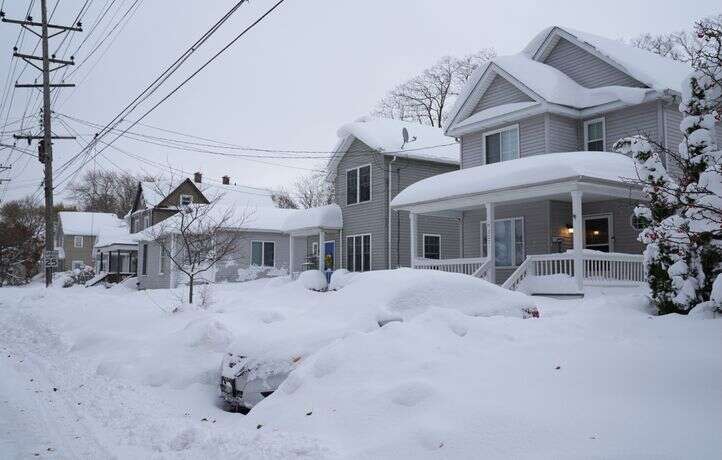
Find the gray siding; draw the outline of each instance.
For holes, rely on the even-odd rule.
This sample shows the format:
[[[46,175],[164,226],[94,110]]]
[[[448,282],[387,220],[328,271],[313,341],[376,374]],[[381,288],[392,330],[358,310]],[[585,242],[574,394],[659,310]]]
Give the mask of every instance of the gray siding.
[[[656,102],[651,102],[643,104],[605,113],[605,121],[606,137],[605,139],[607,151],[612,151],[612,147],[615,142],[622,138],[633,135],[642,134],[655,141],[660,142],[658,125],[659,119],[658,106]]]
[[[583,214],[586,216],[597,214],[611,214],[613,222],[613,251],[622,253],[639,254],[642,252],[642,245],[637,241],[638,231],[631,226],[631,216],[637,203],[627,200],[610,200],[583,204]]]
[[[58,239],[62,241],[62,245],[65,255],[65,259],[59,262],[58,270],[60,271],[72,269],[72,263],[77,260],[82,261],[86,265],[94,267],[95,265],[92,255],[93,246],[94,246],[96,238],[95,236],[83,236],[83,248],[76,248],[74,245],[74,239],[75,235],[65,235],[62,231],[60,225]]]
[[[614,85],[640,87],[646,86],[640,82],[567,40],[561,38],[543,62],[556,68],[567,75],[581,85],[588,88],[594,88]]]
[[[472,112],[472,114],[493,107],[505,104],[521,102],[532,101],[530,97],[521,91],[511,83],[502,77],[497,75],[492,81],[479,102]]]
[[[547,118],[548,142],[548,152],[555,152],[577,151],[582,150],[582,143],[579,139],[579,124],[578,120],[553,114],[549,114]]]
[[[664,107],[666,147],[672,152],[677,153],[679,148],[679,144],[683,141],[683,137],[680,126],[683,116],[676,104],[671,104]],[[675,160],[671,158],[667,158],[667,170],[674,176],[680,177],[679,176],[681,172],[679,166]]]
[[[538,115],[521,120],[517,123],[507,123],[491,127],[478,132],[462,136],[461,149],[461,159],[463,168],[478,166],[484,164],[484,147],[483,134],[515,124],[519,124],[519,129],[520,157],[526,157],[546,153],[545,115]]]
[[[215,281],[221,282],[225,281],[232,282],[239,280],[238,271],[249,267],[251,263],[251,247],[252,241],[275,242],[274,267],[278,269],[288,269],[289,259],[289,237],[280,233],[262,232],[244,232],[239,240],[237,248],[231,255],[218,263]]]
[[[342,210],[344,229],[344,237],[358,234],[371,234],[371,269],[384,269],[387,265],[386,255],[387,237],[386,218],[388,199],[385,182],[384,159],[380,154],[368,153],[372,149],[362,142],[356,139],[352,143],[347,152],[341,159],[337,167],[335,187],[336,201]],[[347,206],[346,193],[346,169],[371,164],[371,201]],[[344,239],[343,255],[347,254],[346,243]],[[347,267],[344,260],[343,267]]]
[[[483,156],[484,151],[483,138],[484,131],[480,131],[462,136],[460,144],[461,154],[461,168],[467,168],[481,165],[484,163]]]
[[[143,242],[139,243],[138,258],[138,283],[139,289],[157,289],[170,287],[170,270],[166,270],[168,273],[160,273],[160,261],[161,247],[156,243],[151,241],[144,244],[148,244],[148,251],[147,272],[144,276],[142,273],[143,259]]]

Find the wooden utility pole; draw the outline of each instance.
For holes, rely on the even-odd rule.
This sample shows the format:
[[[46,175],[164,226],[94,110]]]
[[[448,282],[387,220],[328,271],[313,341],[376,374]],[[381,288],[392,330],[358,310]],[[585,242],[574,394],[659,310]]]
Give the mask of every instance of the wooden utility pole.
[[[47,13],[47,0],[40,0],[41,22],[35,22],[30,15],[24,20],[14,20],[5,18],[4,12],[0,12],[3,22],[18,24],[41,39],[42,57],[19,53],[16,47],[12,56],[22,59],[27,63],[42,72],[43,79],[42,85],[34,84],[22,84],[16,83],[15,87],[24,88],[42,88],[43,94],[43,135],[13,135],[17,139],[26,139],[29,144],[33,140],[39,140],[38,151],[38,158],[44,165],[45,224],[45,250],[43,258],[45,269],[46,286],[51,286],[53,269],[57,264],[57,255],[54,244],[53,193],[53,172],[52,168],[53,152],[52,139],[73,139],[73,136],[53,136],[51,126],[51,114],[50,101],[52,88],[73,86],[65,83],[55,84],[50,83],[50,73],[68,65],[74,65],[73,55],[70,61],[58,59],[50,55],[48,39],[64,32],[75,31],[82,31],[81,24],[69,27],[49,24]],[[33,61],[42,61],[41,66],[36,65]],[[33,27],[40,27],[39,34]],[[51,64],[58,64],[52,68]],[[51,28],[53,33],[48,33]]]

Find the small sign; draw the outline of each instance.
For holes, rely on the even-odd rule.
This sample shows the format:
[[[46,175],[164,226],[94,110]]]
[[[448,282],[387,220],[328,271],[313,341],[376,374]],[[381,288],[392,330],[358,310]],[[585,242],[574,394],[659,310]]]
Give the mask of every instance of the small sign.
[[[44,257],[45,267],[54,268],[58,266],[58,258],[59,254],[57,250],[54,250],[50,251],[46,250],[44,253]]]

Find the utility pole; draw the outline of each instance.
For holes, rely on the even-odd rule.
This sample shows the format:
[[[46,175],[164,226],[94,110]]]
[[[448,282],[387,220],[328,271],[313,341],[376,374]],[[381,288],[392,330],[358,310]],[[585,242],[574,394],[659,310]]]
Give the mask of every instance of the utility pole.
[[[53,212],[53,172],[52,168],[53,152],[52,139],[75,139],[71,136],[53,136],[51,126],[51,114],[50,101],[52,88],[74,86],[65,83],[55,84],[50,83],[50,73],[68,65],[74,65],[74,59],[72,55],[70,61],[57,59],[49,51],[49,39],[59,34],[71,31],[82,31],[82,24],[78,24],[68,27],[48,23],[47,8],[47,0],[40,0],[41,22],[35,22],[30,15],[24,20],[7,19],[4,12],[0,12],[0,16],[4,22],[17,24],[39,37],[41,41],[42,57],[19,53],[16,47],[12,56],[22,59],[27,63],[42,72],[43,80],[42,85],[34,84],[22,84],[16,83],[15,87],[24,88],[42,88],[43,94],[43,135],[13,135],[17,139],[26,139],[29,144],[34,140],[39,140],[38,149],[38,158],[44,165],[45,224],[45,250],[43,259],[45,267],[46,288],[52,284],[53,267],[57,265],[57,254],[55,250]],[[42,61],[41,67],[36,65],[34,61]],[[41,33],[37,32],[33,27],[40,27]],[[51,69],[51,64],[58,64]],[[52,29],[53,33],[48,32]]]

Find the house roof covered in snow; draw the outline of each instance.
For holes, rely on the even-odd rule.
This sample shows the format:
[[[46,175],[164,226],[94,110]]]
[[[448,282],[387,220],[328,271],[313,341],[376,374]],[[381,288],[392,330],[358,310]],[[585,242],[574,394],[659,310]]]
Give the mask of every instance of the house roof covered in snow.
[[[342,157],[346,154],[354,139],[358,139],[374,151],[364,153],[374,154],[379,153],[385,155],[455,165],[459,164],[460,151],[458,143],[452,138],[445,136],[442,129],[406,121],[382,118],[368,117],[362,117],[355,121],[341,126],[337,132],[339,139],[334,149],[335,154],[331,159],[328,166],[329,176],[333,178],[337,166]],[[409,142],[404,142],[402,132],[405,127],[409,136]]]
[[[112,213],[83,212],[67,211],[62,211],[57,214],[63,231],[65,235],[97,236],[105,231],[111,230],[121,225],[125,225],[125,222]]]
[[[294,213],[288,216],[284,223],[284,228],[286,232],[290,232],[308,229],[320,228],[327,229],[339,229],[343,227],[343,220],[341,208],[336,204],[329,205],[301,210],[298,210]]]
[[[458,170],[426,178],[407,187],[393,199],[391,205],[396,208],[400,208],[438,201],[529,187],[538,185],[568,181],[587,181],[605,183],[614,183],[628,187],[636,187],[631,182],[638,177],[635,163],[630,157],[616,153],[583,151],[585,152],[568,152],[539,155]]]
[[[519,54],[497,57],[485,63],[476,70],[462,90],[449,115],[450,122],[446,130],[449,135],[463,134],[465,128],[488,120],[499,121],[498,118],[515,113],[530,115],[545,108],[541,104],[560,106],[560,114],[573,115],[574,111],[588,110],[614,103],[628,105],[634,105],[669,92],[680,93],[683,80],[691,70],[689,66],[618,41],[558,26],[543,29]],[[637,87],[615,85],[587,89],[556,68],[543,62],[547,55],[561,39],[565,39],[631,77],[639,83]],[[508,104],[471,114],[497,75],[509,81],[529,97],[529,102]]]

